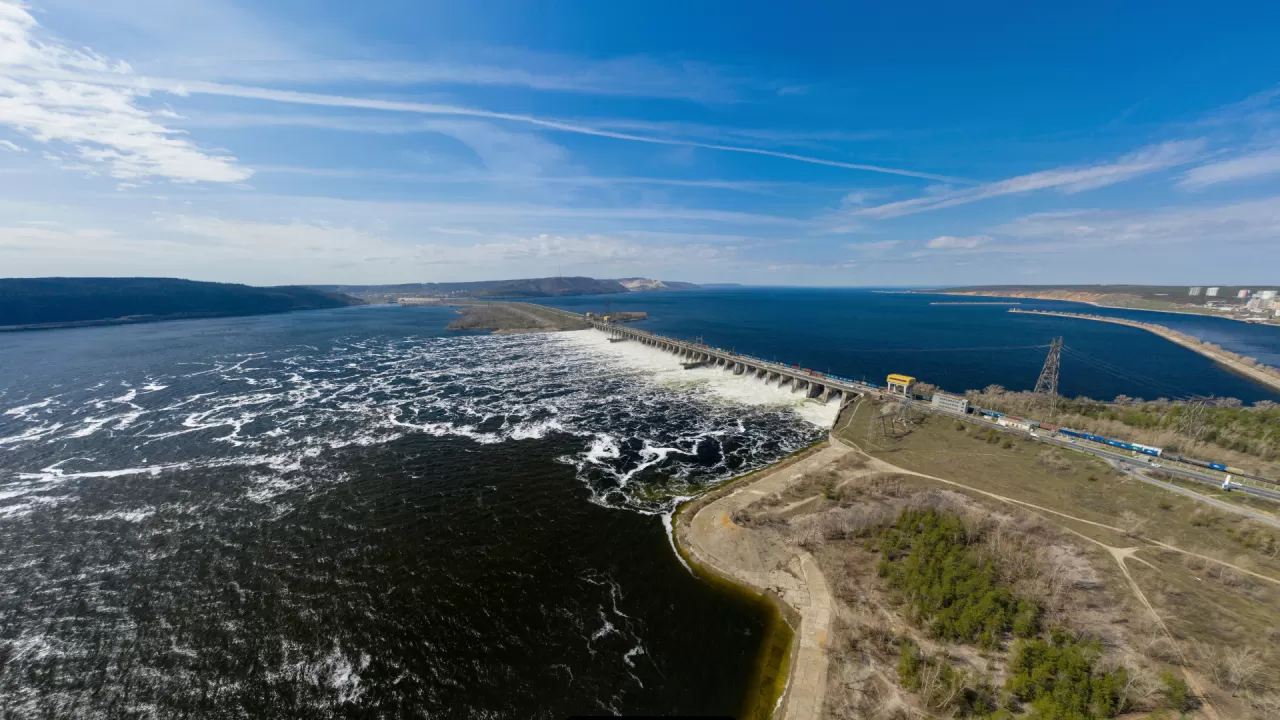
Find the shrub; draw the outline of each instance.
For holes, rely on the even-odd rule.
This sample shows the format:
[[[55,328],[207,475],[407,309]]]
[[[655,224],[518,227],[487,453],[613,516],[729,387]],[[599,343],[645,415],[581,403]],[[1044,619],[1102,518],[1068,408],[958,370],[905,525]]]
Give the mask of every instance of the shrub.
[[[908,617],[928,629],[933,638],[972,643],[988,648],[999,647],[1005,634],[1011,632],[1020,637],[1032,637],[1039,628],[1040,610],[1034,601],[1016,597],[1007,584],[1000,581],[993,559],[970,546],[980,538],[968,537],[960,517],[930,508],[925,510],[905,509],[893,525],[885,529],[880,536],[881,559],[877,570],[888,586],[901,592],[908,606]]]
[[[1158,502],[1158,507],[1162,510],[1169,510],[1173,508],[1172,504],[1168,501],[1163,499]]]
[[[1179,713],[1189,711],[1192,707],[1192,696],[1189,688],[1185,680],[1175,676],[1172,672],[1165,670],[1160,675],[1161,688],[1160,693],[1167,707]]]
[[[914,641],[904,637],[899,643],[899,655],[898,674],[903,687],[918,692],[926,707],[936,711],[951,710],[953,715],[964,717],[975,716],[989,719],[996,705],[996,689],[985,676],[958,670],[949,663],[944,655],[925,655]]]
[[[1049,640],[1039,639],[1018,641],[1009,666],[1009,675],[1004,688],[1015,698],[1031,706],[1034,717],[1046,720],[1067,720],[1114,717],[1124,709],[1125,700],[1123,690],[1128,681],[1127,670],[1120,668],[1112,672],[1098,672],[1095,667],[1100,653],[1100,644],[1095,641],[1085,642],[1060,629],[1054,629]]]
[[[1037,454],[1036,459],[1038,463],[1055,471],[1060,472],[1066,472],[1071,470],[1072,466],[1069,460],[1059,451],[1050,449],[1046,449]]]
[[[1002,447],[1006,449],[1010,449],[1014,447],[1014,442],[1010,439],[1005,439],[1002,444]]]

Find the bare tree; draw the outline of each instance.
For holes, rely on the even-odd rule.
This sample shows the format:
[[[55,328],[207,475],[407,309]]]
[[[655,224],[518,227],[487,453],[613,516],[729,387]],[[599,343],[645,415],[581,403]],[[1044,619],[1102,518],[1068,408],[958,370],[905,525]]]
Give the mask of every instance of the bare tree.
[[[1224,650],[1220,656],[1220,662],[1222,666],[1222,676],[1226,683],[1225,688],[1230,690],[1234,696],[1242,691],[1257,688],[1263,676],[1265,667],[1258,653],[1250,647],[1232,647]]]

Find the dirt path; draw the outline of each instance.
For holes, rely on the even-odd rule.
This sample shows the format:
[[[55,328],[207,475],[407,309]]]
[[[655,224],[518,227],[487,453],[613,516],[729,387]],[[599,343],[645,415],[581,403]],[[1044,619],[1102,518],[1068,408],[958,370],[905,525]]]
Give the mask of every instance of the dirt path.
[[[1220,720],[1220,715],[1209,701],[1200,678],[1190,671],[1180,645],[1129,571],[1126,561],[1131,559],[1155,568],[1151,564],[1135,555],[1142,547],[1114,547],[1059,524],[1065,530],[1103,548],[1112,556],[1137,599],[1161,629],[1173,648],[1183,659],[1181,671],[1192,690],[1202,701],[1202,708],[1211,719]],[[901,468],[868,455],[854,443],[834,436],[830,439],[835,443],[843,444],[865,456],[870,464],[885,471],[911,475],[966,489],[1001,501],[1113,531],[1125,536],[1125,531],[1120,528],[1076,517],[1040,506],[975,488],[964,484]],[[1241,568],[1232,564],[1149,539],[1143,539],[1154,546],[1219,564],[1260,579],[1280,585],[1280,580]]]
[[[954,481],[902,468],[866,454],[856,444],[832,434],[831,442],[841,444],[864,455],[870,464],[884,472],[906,474],[931,480],[960,488],[1004,502],[1046,513],[1084,524],[1112,531],[1123,535],[1127,534],[1125,529],[1089,520],[1024,501],[983,490]],[[1152,546],[1193,557],[1227,567],[1255,578],[1280,585],[1280,579],[1258,573],[1227,562],[1144,537],[1142,540]],[[1087,536],[1065,527],[1069,531],[1104,547],[1109,547]]]
[[[829,639],[834,611],[834,600],[816,560],[804,550],[781,543],[769,531],[739,526],[732,521],[733,513],[765,496],[782,490],[804,474],[832,465],[851,451],[844,445],[831,444],[807,458],[769,473],[703,506],[688,521],[682,519],[676,529],[681,544],[698,563],[723,576],[774,598],[792,610],[800,619],[792,649],[791,676],[775,717],[790,720],[817,720],[821,718],[826,690]]]

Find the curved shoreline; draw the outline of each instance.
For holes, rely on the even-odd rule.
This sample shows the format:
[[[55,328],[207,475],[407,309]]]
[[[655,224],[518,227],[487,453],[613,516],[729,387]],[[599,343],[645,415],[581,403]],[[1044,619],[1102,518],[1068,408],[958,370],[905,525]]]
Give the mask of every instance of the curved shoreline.
[[[1196,339],[1163,326],[1120,318],[1114,318],[1074,313],[1037,310],[1025,310],[1014,308],[1007,312],[1015,313],[1081,319],[1123,325],[1145,330],[1210,359],[1230,370],[1275,390],[1280,391],[1280,376],[1268,370],[1247,365],[1226,354],[1227,351],[1219,352],[1206,347]]]
[[[673,538],[677,551],[696,574],[716,584],[724,584],[770,606],[772,617],[741,716],[747,718],[777,718],[815,720],[821,716],[825,694],[828,638],[834,606],[824,578],[814,559],[802,550],[781,547],[732,522],[730,516],[736,510],[786,486],[805,467],[828,464],[850,452],[848,448],[822,440],[774,464],[737,478],[682,505],[672,518]]]
[[[918,291],[922,294],[935,294],[955,296],[1004,298],[1033,299],[1084,304],[1104,309],[1109,309],[1174,314],[1198,317],[1216,318],[1249,324],[1277,325],[1269,322],[1229,316],[1220,313],[1156,308],[1137,307],[1121,305],[1109,305],[1093,300],[1055,296],[1053,291],[1012,295],[1005,293],[951,292],[944,290]],[[1061,294],[1073,294],[1077,295],[1088,294],[1104,296],[1085,292],[1065,292]]]

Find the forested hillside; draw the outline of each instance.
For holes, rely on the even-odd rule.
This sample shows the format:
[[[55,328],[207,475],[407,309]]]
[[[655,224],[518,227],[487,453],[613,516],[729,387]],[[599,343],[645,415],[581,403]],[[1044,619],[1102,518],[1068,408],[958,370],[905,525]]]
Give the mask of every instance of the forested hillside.
[[[263,287],[162,278],[0,278],[0,328],[129,322],[189,317],[233,316],[275,313],[306,309],[333,308],[362,303],[357,299],[346,295],[298,286]]]

